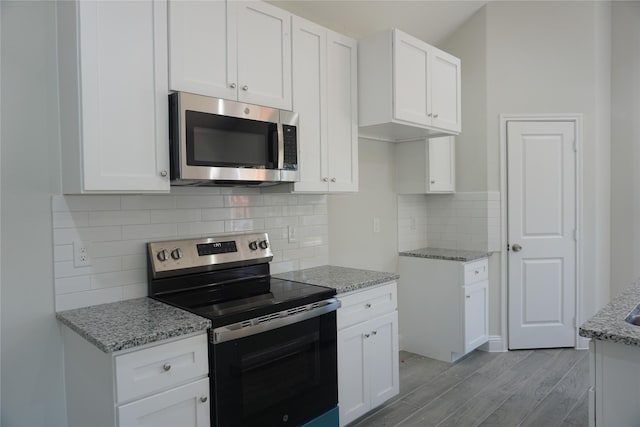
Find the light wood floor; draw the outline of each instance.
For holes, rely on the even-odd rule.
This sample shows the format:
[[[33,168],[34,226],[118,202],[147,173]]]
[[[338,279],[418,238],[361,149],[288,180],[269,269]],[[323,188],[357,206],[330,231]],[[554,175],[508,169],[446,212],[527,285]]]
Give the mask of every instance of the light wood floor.
[[[447,426],[462,427],[471,426],[504,427],[518,426],[563,427],[588,425],[588,409],[587,394],[589,379],[587,351],[578,351],[571,349],[514,350],[506,353],[489,353],[477,351],[453,365],[405,352],[400,352],[400,394],[377,410],[352,423],[351,427],[402,426]]]

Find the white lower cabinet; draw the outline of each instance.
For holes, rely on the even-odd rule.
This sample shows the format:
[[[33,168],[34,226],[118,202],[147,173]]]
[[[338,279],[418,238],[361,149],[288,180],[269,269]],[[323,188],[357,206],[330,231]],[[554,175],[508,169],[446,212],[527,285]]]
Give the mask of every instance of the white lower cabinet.
[[[340,298],[342,305],[338,312],[338,373],[340,425],[345,425],[373,409],[399,393],[398,317],[396,301],[396,283],[391,283],[354,293]]]
[[[401,256],[399,260],[400,288],[398,298],[400,318],[400,333],[401,349],[445,362],[454,362],[488,341],[488,258],[465,263],[457,261]]]
[[[210,405],[208,369],[208,346],[206,333],[158,342],[138,348],[111,353],[105,353],[68,328],[63,326],[63,335],[65,355],[65,379],[68,423],[69,427],[100,426],[129,427],[174,427],[210,427]]]
[[[589,425],[606,427],[613,426],[637,426],[640,420],[640,398],[638,394],[638,386],[640,382],[640,350],[637,346],[609,341],[591,340],[590,345],[590,378],[591,386],[588,392],[589,400]]]

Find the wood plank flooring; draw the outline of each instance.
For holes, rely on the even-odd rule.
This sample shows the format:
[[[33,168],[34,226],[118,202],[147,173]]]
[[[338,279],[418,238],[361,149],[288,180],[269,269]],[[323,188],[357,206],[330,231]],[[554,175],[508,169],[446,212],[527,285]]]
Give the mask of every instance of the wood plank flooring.
[[[373,412],[352,423],[350,427],[386,427],[397,426],[406,427],[423,426],[456,427],[476,426],[491,427],[551,427],[588,426],[587,392],[589,379],[587,351],[578,351],[573,349],[514,350],[506,353],[489,353],[476,351],[454,365],[405,352],[400,352],[400,394]]]

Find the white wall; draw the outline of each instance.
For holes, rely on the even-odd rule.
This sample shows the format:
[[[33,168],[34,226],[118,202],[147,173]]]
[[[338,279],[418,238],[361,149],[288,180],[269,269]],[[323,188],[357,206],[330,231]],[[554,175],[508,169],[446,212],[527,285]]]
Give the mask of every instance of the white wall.
[[[359,193],[332,195],[328,196],[329,215],[329,261],[334,265],[392,272],[397,270],[397,222],[397,196],[395,192],[395,152],[391,143],[359,139]],[[380,218],[380,233],[373,233],[373,218]]]
[[[168,195],[136,195],[54,196],[52,200],[56,311],[140,297],[147,296],[146,242],[187,238],[215,235],[267,231],[275,257],[270,265],[272,273],[276,273],[328,264],[327,195],[260,194],[259,189],[239,188],[173,188]],[[91,266],[75,267],[73,257],[73,242],[82,242],[88,246]],[[288,242],[288,225],[295,229],[296,242]]]
[[[640,2],[614,2],[612,6],[613,25],[612,34],[612,138],[612,169],[611,192],[612,209],[611,214],[611,296],[617,295],[629,284],[640,276],[640,88],[640,12]]]
[[[584,292],[579,303],[583,321],[608,301],[609,277],[609,152],[608,93],[610,80],[608,74],[608,33],[610,26],[607,2],[546,2],[524,1],[519,2],[491,2],[448,40],[443,47],[462,59],[462,70],[467,72],[467,79],[463,81],[463,144],[469,145],[468,132],[472,132],[477,144],[485,146],[477,152],[480,163],[486,151],[486,169],[469,165],[458,168],[457,180],[464,192],[474,182],[486,183],[486,190],[495,191],[500,189],[499,115],[511,113],[540,114],[567,113],[582,113],[584,118],[584,145],[581,153],[584,160],[582,209],[584,213],[582,233],[583,268],[581,272]],[[496,278],[490,282],[492,295],[501,292],[500,281]],[[482,116],[486,124],[486,134],[482,136],[483,126],[474,119]],[[502,327],[491,322],[491,334],[498,332]],[[466,95],[472,89],[480,99],[470,99]],[[482,101],[482,85],[486,85],[486,102]],[[483,31],[485,42],[484,53],[476,51],[483,48]],[[469,63],[481,65],[466,68]],[[471,130],[467,127],[471,118]]]
[[[53,427],[66,425],[61,337],[54,315],[51,220],[51,195],[58,191],[59,174],[55,2],[20,2],[2,1],[1,48],[1,141],[1,217],[2,239],[1,278],[2,286],[1,309],[1,389],[2,399],[1,418],[3,426]]]

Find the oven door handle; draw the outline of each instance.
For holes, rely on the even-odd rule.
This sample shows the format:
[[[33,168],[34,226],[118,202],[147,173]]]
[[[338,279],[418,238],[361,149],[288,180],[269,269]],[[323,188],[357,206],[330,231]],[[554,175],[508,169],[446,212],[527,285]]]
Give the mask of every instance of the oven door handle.
[[[286,326],[326,314],[336,310],[341,306],[341,302],[335,298],[331,298],[326,300],[264,316],[213,329],[210,335],[210,341],[214,344],[218,344],[246,337]]]

